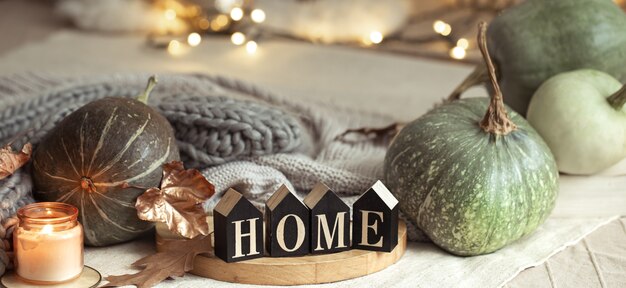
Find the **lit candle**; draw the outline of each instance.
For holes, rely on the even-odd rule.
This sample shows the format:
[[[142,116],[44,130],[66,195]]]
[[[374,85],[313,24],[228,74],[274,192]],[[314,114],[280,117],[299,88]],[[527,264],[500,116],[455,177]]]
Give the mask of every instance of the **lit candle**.
[[[67,204],[54,202],[42,202],[28,205],[19,209],[17,213],[19,221],[18,226],[14,232],[15,265],[17,275],[24,280],[38,284],[51,284],[65,282],[79,277],[83,269],[83,228],[77,220],[78,211],[76,207]]]

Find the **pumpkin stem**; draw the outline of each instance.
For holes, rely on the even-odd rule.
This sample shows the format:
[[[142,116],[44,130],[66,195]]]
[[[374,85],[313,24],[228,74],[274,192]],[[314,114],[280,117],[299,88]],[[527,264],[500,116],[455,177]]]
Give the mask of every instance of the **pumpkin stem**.
[[[494,94],[491,98],[488,109],[484,117],[480,123],[480,126],[485,132],[500,135],[505,135],[517,129],[517,126],[509,119],[503,100],[503,96],[498,83],[494,66],[488,51],[486,36],[487,25],[484,21],[479,24],[478,45],[485,61],[489,78],[493,86]]]
[[[612,107],[617,110],[621,110],[626,102],[626,85],[624,85],[616,92],[607,98],[607,100]]]
[[[148,81],[147,85],[145,89],[137,98],[137,100],[145,104],[147,104],[148,100],[149,97],[151,92],[158,82],[156,76],[157,75],[152,75],[148,80]]]
[[[394,138],[399,132],[407,123],[396,122],[384,127],[377,128],[367,127],[353,129],[349,129],[340,134],[335,137],[335,140],[345,143],[357,143],[364,140],[373,140],[376,142],[380,142],[388,144],[388,141]],[[348,136],[355,134],[361,136],[358,140],[350,140]]]
[[[475,68],[455,89],[447,98],[444,102],[452,102],[460,99],[462,94],[469,89],[480,84],[489,82],[489,74],[485,65],[478,64]]]
[[[90,178],[86,177],[82,177],[80,181],[80,184],[83,191],[86,191],[92,193],[97,191],[97,190],[93,182]]]

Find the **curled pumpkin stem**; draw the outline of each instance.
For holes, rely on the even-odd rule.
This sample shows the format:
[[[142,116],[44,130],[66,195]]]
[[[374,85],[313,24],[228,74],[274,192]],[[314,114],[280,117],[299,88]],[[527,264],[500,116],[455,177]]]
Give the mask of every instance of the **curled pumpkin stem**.
[[[368,140],[380,141],[386,143],[393,139],[406,124],[406,123],[397,122],[390,125],[383,127],[377,128],[373,128],[367,127],[347,130],[343,133],[338,136],[334,139],[345,143],[353,143]],[[364,136],[365,140],[348,140],[348,136],[353,134],[360,135]]]
[[[621,110],[626,102],[626,85],[624,85],[616,92],[607,98],[607,100],[612,107],[617,110]]]
[[[487,111],[484,117],[480,123],[480,126],[485,132],[500,135],[505,135],[517,129],[517,126],[509,119],[503,100],[503,96],[498,83],[494,65],[489,54],[486,37],[487,24],[484,22],[479,23],[478,45],[482,54],[487,67],[488,75],[492,85],[494,93],[492,97]]]
[[[462,94],[466,91],[475,86],[483,84],[489,82],[489,74],[485,65],[478,65],[467,77],[467,78],[463,80],[447,98],[444,102],[452,102],[460,99]]]

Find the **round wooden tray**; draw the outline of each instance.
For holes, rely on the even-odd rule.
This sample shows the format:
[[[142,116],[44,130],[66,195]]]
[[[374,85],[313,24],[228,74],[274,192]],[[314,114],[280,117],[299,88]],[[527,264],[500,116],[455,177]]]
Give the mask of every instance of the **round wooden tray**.
[[[299,257],[288,257],[278,258],[266,257],[232,263],[227,263],[213,255],[198,255],[194,260],[194,268],[190,273],[200,276],[222,281],[237,283],[265,285],[293,285],[316,284],[340,281],[359,277],[374,273],[382,270],[398,261],[406,251],[407,235],[406,225],[399,220],[398,239],[398,244],[392,252],[388,253],[353,249],[348,251],[322,255],[310,255]],[[174,241],[179,240],[163,226],[157,225],[157,250],[162,251],[168,241]],[[209,217],[210,226],[212,229],[212,217]]]

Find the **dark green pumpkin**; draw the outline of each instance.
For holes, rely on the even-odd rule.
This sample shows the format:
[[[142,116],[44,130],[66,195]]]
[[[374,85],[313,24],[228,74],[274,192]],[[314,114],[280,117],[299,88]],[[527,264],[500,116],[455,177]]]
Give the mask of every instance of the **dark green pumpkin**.
[[[168,121],[161,115],[145,104],[137,100],[124,98],[105,98],[91,102],[69,115],[42,140],[33,155],[33,172],[36,191],[35,196],[38,201],[57,201],[71,204],[79,208],[79,221],[83,224],[86,244],[96,246],[102,246],[128,241],[153,227],[151,222],[140,221],[134,206],[136,199],[144,190],[124,185],[143,187],[158,187],[162,173],[162,164],[179,158],[173,130]]]
[[[519,113],[525,116],[528,105],[533,94],[544,81],[553,76],[562,72],[586,68],[604,71],[622,82],[626,82],[626,13],[611,0],[560,0],[556,1],[540,0],[528,0],[518,5],[506,10],[491,22],[487,35],[489,43],[489,50],[495,62],[499,80],[507,104]]]
[[[545,220],[553,208],[558,192],[558,172],[554,158],[544,141],[522,116],[504,107],[501,96],[495,96],[491,100],[484,98],[462,99],[438,107],[404,127],[393,141],[386,155],[384,165],[384,178],[390,189],[399,200],[401,211],[419,227],[434,243],[453,254],[462,255],[477,255],[493,252],[531,232]]]

